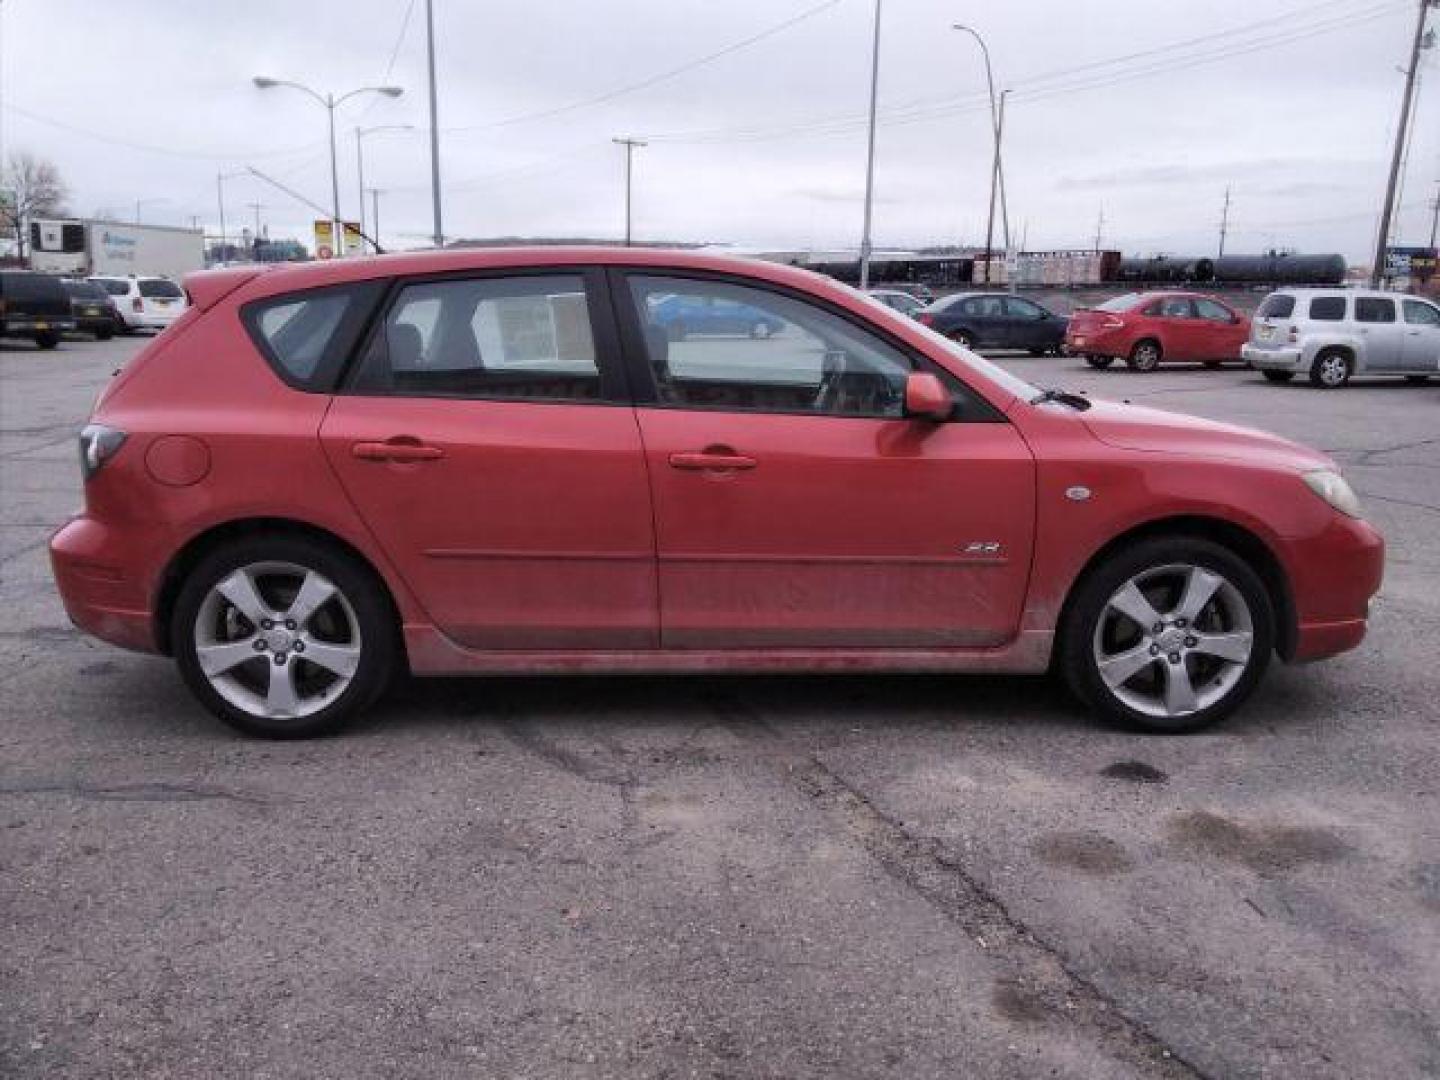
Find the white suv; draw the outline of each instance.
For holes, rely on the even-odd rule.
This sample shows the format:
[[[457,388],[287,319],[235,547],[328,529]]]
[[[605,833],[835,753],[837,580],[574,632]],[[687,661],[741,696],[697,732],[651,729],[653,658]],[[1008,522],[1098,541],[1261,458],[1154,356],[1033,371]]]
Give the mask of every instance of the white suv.
[[[188,306],[184,291],[174,282],[167,278],[154,276],[92,276],[90,280],[100,285],[111,297],[128,332],[140,329],[164,329],[179,318]]]
[[[1401,375],[1418,382],[1440,373],[1440,307],[1426,299],[1384,291],[1298,288],[1271,293],[1255,312],[1249,341],[1241,348],[1241,357],[1272,382],[1287,382],[1300,372],[1306,374],[1313,385],[1325,388],[1343,387],[1353,375]]]

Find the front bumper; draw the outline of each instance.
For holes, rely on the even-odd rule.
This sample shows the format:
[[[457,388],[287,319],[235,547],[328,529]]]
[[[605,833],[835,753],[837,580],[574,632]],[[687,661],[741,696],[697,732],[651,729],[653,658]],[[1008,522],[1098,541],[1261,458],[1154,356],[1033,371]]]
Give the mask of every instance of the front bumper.
[[[1312,538],[1294,542],[1289,554],[1291,581],[1297,617],[1294,647],[1287,659],[1300,661],[1320,659],[1357,647],[1365,636],[1371,599],[1377,594],[1383,579],[1385,545],[1382,536],[1368,523],[1338,514],[1327,529]]]
[[[1242,345],[1240,353],[1241,359],[1257,370],[1274,370],[1294,372],[1303,369],[1303,354],[1300,348],[1261,348],[1248,343]]]
[[[79,516],[66,523],[52,536],[49,547],[54,577],[68,616],[79,629],[100,639],[125,648],[146,652],[160,652],[156,636],[148,582],[136,575],[135,567],[148,565],[142,552],[135,550],[135,543],[90,517]]]

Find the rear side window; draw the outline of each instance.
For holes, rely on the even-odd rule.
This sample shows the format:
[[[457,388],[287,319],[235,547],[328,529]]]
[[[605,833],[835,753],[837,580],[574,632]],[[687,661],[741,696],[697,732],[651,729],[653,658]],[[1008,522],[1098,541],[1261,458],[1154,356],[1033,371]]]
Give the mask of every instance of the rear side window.
[[[1144,299],[1142,294],[1131,293],[1112,298],[1098,305],[1095,310],[1110,312],[1128,312],[1138,306]]]
[[[1197,298],[1194,302],[1195,308],[1200,318],[1221,323],[1230,323],[1233,317],[1229,310],[1217,302],[1204,298]]]
[[[1256,314],[1258,318],[1287,318],[1291,316],[1295,307],[1295,297],[1287,294],[1271,294],[1261,305]]]
[[[1357,298],[1355,306],[1355,317],[1357,322],[1372,323],[1391,323],[1396,321],[1396,310],[1394,301],[1389,299],[1373,298]]]
[[[356,284],[287,294],[244,305],[242,319],[263,356],[285,383],[303,390],[322,392],[331,390],[343,364],[356,343],[376,299],[384,286],[384,282],[364,282]]]
[[[4,274],[3,291],[6,299],[18,301],[51,300],[55,299],[68,300],[58,278],[49,275],[25,272]]]
[[[1327,296],[1313,298],[1309,305],[1309,316],[1310,320],[1327,321],[1341,321],[1345,318],[1346,310],[1346,298],[1342,296]]]
[[[183,298],[183,293],[179,286],[173,282],[165,279],[141,279],[138,283],[139,291],[142,297],[151,298]]]

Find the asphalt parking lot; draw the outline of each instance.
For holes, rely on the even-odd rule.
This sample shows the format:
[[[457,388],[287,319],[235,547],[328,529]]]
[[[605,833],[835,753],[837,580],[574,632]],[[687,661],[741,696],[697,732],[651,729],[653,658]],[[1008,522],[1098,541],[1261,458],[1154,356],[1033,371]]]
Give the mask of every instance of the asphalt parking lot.
[[[1332,393],[1268,384],[1242,369],[1092,372],[1076,359],[1003,360],[1038,381],[1266,428],[1324,448],[1340,460],[1390,544],[1387,580],[1365,646],[1325,665],[1275,669],[1247,709],[1219,731],[1186,738],[1144,738],[1099,728],[1042,679],[989,677],[452,679],[405,685],[347,736],[295,745],[242,740],[193,705],[169,663],[85,640],[70,628],[50,582],[44,541],[80,500],[74,434],[111,370],[143,343],[123,338],[42,353],[12,342],[0,349],[0,879],[0,1075],[8,1077],[1386,1077],[1440,1076],[1440,543],[1440,388],[1378,382]]]

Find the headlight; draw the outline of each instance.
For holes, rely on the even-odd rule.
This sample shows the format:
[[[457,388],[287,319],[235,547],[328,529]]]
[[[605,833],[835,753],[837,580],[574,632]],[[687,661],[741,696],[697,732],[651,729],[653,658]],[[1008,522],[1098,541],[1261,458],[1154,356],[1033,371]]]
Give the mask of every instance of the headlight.
[[[1329,470],[1317,470],[1303,474],[1302,479],[1311,490],[1333,508],[1350,517],[1360,519],[1363,515],[1358,498],[1348,483],[1339,473]]]

